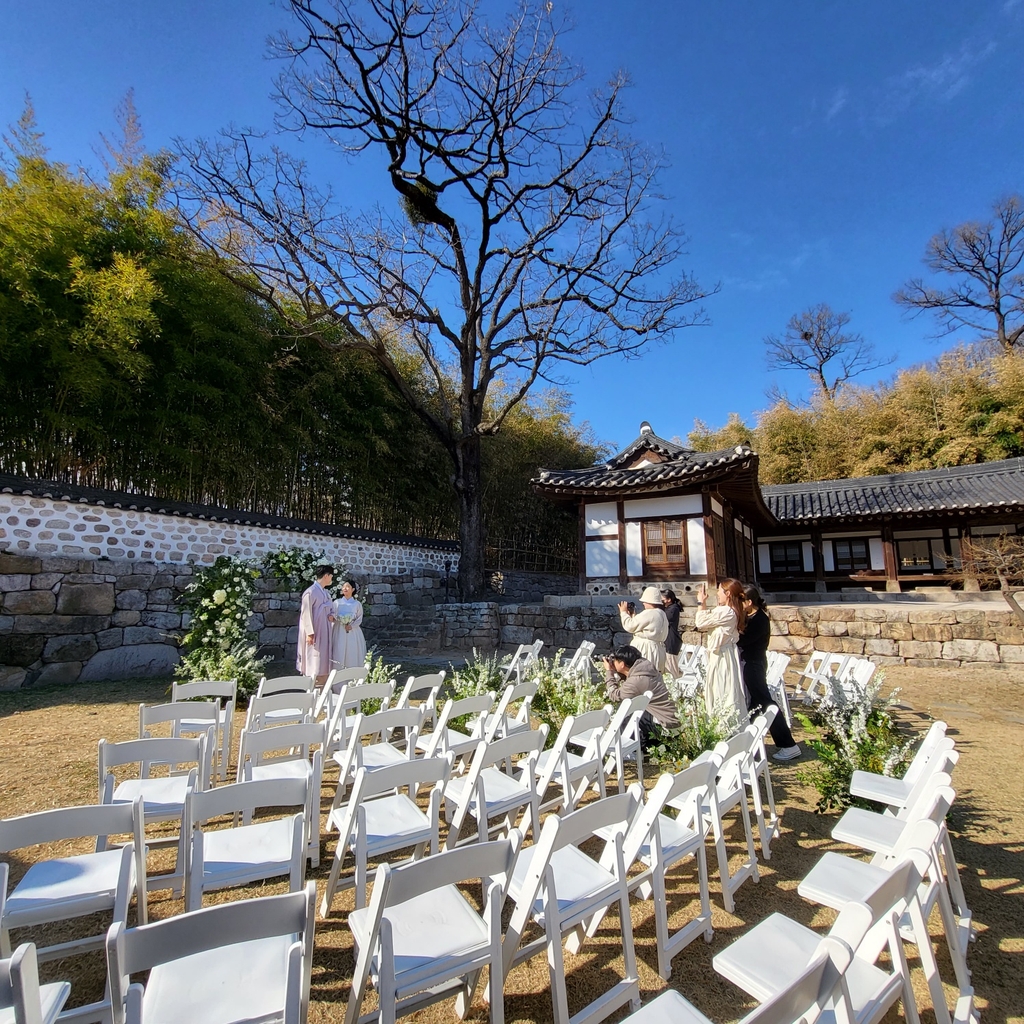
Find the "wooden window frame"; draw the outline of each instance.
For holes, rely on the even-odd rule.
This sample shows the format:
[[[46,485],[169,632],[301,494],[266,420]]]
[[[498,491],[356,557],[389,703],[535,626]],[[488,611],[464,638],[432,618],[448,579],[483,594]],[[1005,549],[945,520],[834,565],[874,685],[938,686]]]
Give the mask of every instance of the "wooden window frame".
[[[653,577],[663,576],[667,578],[683,575],[688,577],[690,563],[687,522],[690,517],[670,518],[652,518],[638,520],[641,530],[641,546],[644,577]],[[667,548],[667,538],[665,538],[665,531],[668,524],[678,525],[682,552],[680,561],[668,561],[651,563],[648,558],[648,547],[647,532],[651,525],[660,525],[663,531],[663,546]]]
[[[781,540],[767,542],[769,547],[769,558],[770,574],[775,575],[787,576],[802,575],[806,573],[803,558],[803,541],[799,540],[790,541]],[[791,569],[788,557],[782,565],[778,564],[775,554],[776,547],[788,547],[792,545],[797,549],[797,561],[798,567],[795,571]]]
[[[833,572],[841,575],[858,574],[870,571],[871,567],[871,559],[869,537],[841,537],[839,538],[830,538],[833,548]],[[839,544],[848,545],[850,550],[849,565],[845,567],[840,566],[840,558],[837,546]],[[864,549],[863,566],[854,564],[853,546],[855,544],[862,544]]]

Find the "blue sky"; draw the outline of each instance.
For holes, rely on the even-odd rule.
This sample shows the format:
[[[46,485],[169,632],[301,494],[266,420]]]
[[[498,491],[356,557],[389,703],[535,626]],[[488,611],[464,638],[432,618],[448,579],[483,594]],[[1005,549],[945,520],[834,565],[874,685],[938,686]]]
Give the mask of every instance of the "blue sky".
[[[965,3],[942,0],[871,0],[856,4],[806,0],[767,4],[681,0],[578,0],[569,10],[577,26],[562,47],[584,66],[595,86],[623,67],[634,81],[628,99],[637,138],[663,147],[671,165],[661,181],[669,210],[690,236],[688,267],[703,285],[722,284],[706,305],[712,326],[682,331],[675,340],[627,363],[616,360],[573,372],[577,418],[589,420],[599,438],[618,445],[628,444],[645,418],[664,436],[685,435],[696,417],[720,425],[731,410],[748,418],[766,405],[765,390],[774,383],[796,398],[806,397],[808,384],[799,372],[767,372],[762,337],[782,330],[790,316],[819,301],[852,314],[852,326],[903,367],[933,357],[952,340],[933,341],[931,320],[906,320],[890,296],[908,278],[919,274],[926,240],[942,227],[985,216],[996,197],[1024,189],[1024,101],[1020,55],[1024,47],[1024,1]],[[271,127],[273,108],[268,97],[275,66],[263,57],[266,36],[289,21],[284,10],[264,0],[59,0],[7,1],[0,36],[0,122],[15,121],[29,92],[55,159],[94,165],[98,133],[112,130],[114,108],[130,87],[153,149],[177,137],[209,136],[230,123]],[[332,162],[322,149],[309,154],[314,173],[359,204],[374,196],[373,165]]]

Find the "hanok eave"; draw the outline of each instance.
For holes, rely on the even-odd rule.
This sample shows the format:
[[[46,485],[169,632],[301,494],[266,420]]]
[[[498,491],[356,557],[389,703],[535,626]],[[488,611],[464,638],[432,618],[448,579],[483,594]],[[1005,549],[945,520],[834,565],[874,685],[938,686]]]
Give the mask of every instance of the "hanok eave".
[[[638,438],[606,463],[579,470],[543,470],[531,485],[552,500],[578,505],[580,528],[580,588],[582,592],[623,591],[649,581],[685,592],[704,579],[713,585],[726,576],[758,581],[767,590],[836,590],[851,586],[897,591],[907,586],[952,584],[970,586],[970,567],[961,565],[962,541],[1024,531],[1024,459],[883,476],[761,487],[758,481],[758,455],[746,445],[704,454],[657,436],[645,421]]]
[[[578,505],[580,529],[580,588],[586,592],[627,588],[630,584],[649,581],[685,590],[706,579],[712,586],[729,575],[751,580],[755,574],[755,533],[778,528],[777,520],[763,501],[757,481],[758,455],[745,445],[714,452],[697,452],[657,436],[645,421],[638,438],[606,463],[581,470],[543,470],[532,483],[535,490],[554,500]]]

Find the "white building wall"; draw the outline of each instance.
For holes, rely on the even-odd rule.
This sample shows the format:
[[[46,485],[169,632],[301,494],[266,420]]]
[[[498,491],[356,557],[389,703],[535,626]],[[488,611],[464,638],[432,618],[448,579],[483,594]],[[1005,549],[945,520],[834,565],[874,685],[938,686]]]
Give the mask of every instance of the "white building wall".
[[[687,524],[687,540],[689,555],[689,570],[691,575],[707,575],[707,560],[703,519],[688,519]]]

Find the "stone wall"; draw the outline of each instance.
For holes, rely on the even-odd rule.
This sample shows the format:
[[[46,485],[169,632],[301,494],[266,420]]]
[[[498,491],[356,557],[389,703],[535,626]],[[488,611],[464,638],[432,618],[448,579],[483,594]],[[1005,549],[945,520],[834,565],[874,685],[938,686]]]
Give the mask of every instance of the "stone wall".
[[[797,663],[814,649],[863,655],[880,665],[896,664],[929,667],[981,664],[1024,664],[1024,629],[1011,610],[994,603],[915,604],[894,602],[882,604],[780,605],[771,607],[772,648],[792,655]],[[473,605],[450,606],[443,610],[448,617],[446,648],[466,650],[473,646],[483,647],[485,617],[494,614],[500,622],[500,646],[510,647],[537,639],[543,640],[549,653],[560,648],[573,651],[583,639],[594,642],[601,653],[630,639],[622,630],[615,604],[608,599],[554,598],[541,604]],[[693,629],[695,609],[684,606],[681,616],[684,643],[700,643],[701,635]],[[471,616],[474,608],[486,609],[477,620]]]
[[[578,587],[578,576],[564,574],[520,571],[516,570],[497,570],[489,573],[488,584],[499,600],[505,602],[542,602],[547,595],[575,595]]]
[[[499,604],[492,602],[443,604],[437,607],[436,615],[440,622],[438,644],[441,653],[451,650],[468,652],[475,649],[485,654],[493,653],[504,641],[502,623],[504,616]]]
[[[170,675],[179,658],[177,639],[189,623],[176,602],[193,577],[191,564],[121,559],[85,559],[0,553],[0,689],[83,681]],[[390,624],[408,613],[432,613],[434,601],[444,598],[444,573],[430,567],[355,578],[363,585],[359,596],[364,604],[364,631],[370,644],[387,635]],[[294,664],[300,592],[282,592],[276,580],[260,580],[248,627],[256,633],[263,654],[269,655],[280,669]]]

